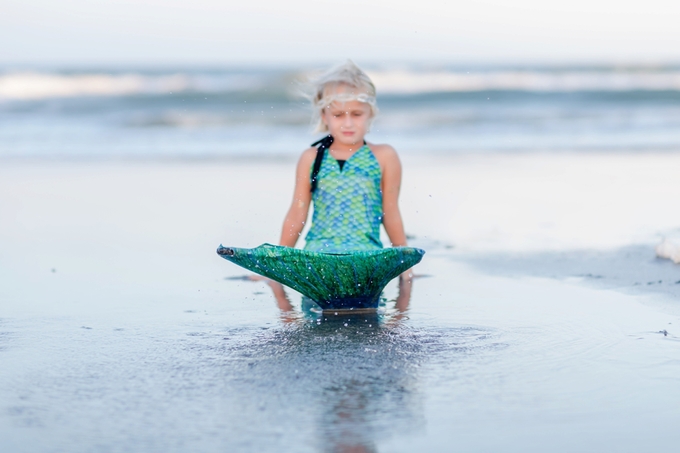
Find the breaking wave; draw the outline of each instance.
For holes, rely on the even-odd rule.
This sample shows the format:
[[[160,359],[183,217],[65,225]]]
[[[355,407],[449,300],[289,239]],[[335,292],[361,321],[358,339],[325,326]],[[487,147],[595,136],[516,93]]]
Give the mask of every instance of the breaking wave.
[[[190,72],[145,73],[140,71],[126,73],[88,72],[63,73],[52,71],[6,71],[0,74],[0,100],[33,100],[76,97],[106,97],[148,95],[163,95],[175,93],[231,93],[244,91],[274,94],[284,92],[294,97],[296,80],[304,80],[311,73],[297,73],[280,70],[276,71],[256,70],[245,72],[241,71],[219,70],[218,71]],[[443,70],[385,69],[368,71],[380,94],[393,95],[495,91],[552,92],[600,91],[605,92],[654,91],[680,91],[680,68],[669,67],[665,68],[524,69]]]
[[[680,70],[660,71],[531,71],[512,70],[514,71],[454,72],[448,71],[426,72],[400,71],[377,71],[370,74],[374,82],[382,93],[414,94],[432,92],[514,91],[543,92],[613,91],[671,91],[680,90]]]
[[[65,74],[32,72],[15,72],[0,74],[0,100],[32,100],[89,96],[106,96],[157,95],[187,92],[218,93],[261,89],[267,82],[260,74],[233,74],[229,73],[207,74],[196,74],[178,73],[157,75],[153,74],[133,73],[122,74],[88,73]]]

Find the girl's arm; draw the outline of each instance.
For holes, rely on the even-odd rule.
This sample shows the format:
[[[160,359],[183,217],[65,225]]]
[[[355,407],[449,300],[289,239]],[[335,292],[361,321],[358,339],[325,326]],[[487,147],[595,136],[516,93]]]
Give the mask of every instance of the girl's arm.
[[[398,201],[401,183],[401,178],[402,170],[400,161],[396,152],[392,147],[384,145],[381,150],[383,164],[381,186],[383,194],[383,224],[392,245],[393,246],[406,246],[407,242],[402,219],[399,208]]]
[[[402,219],[399,208],[398,201],[401,183],[402,169],[400,161],[396,152],[390,145],[381,145],[375,147],[382,165],[382,174],[381,187],[383,194],[383,224],[390,240],[392,246],[407,246],[407,242]],[[410,296],[410,285],[413,274],[411,268],[400,274],[400,282],[407,282]]]
[[[310,148],[303,153],[298,163],[296,173],[296,180],[293,200],[283,224],[281,236],[279,244],[283,246],[294,247],[306,222],[311,201],[310,168],[316,156],[316,148]]]

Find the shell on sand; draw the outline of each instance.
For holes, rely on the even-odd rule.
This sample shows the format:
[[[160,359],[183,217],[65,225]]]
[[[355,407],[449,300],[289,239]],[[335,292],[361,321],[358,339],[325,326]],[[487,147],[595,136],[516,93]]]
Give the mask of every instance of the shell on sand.
[[[680,264],[680,239],[664,239],[663,242],[656,246],[655,250],[658,257],[672,260],[675,264]]]

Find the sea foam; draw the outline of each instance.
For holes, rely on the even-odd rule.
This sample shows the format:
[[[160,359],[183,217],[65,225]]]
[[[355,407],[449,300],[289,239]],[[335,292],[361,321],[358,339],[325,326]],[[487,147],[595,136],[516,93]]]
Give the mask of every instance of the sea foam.
[[[132,71],[128,73],[80,71],[69,72],[45,71],[0,72],[0,100],[28,100],[88,96],[108,96],[152,95],[187,92],[212,93],[255,91],[265,94],[282,90],[292,97],[296,97],[298,85],[292,80],[304,80],[312,76],[313,72],[293,72],[281,69],[245,71],[222,69],[209,71],[196,70],[156,72]],[[492,91],[552,92],[557,93],[585,91],[623,92],[638,91],[680,91],[680,68],[671,67],[658,69],[652,68],[563,68],[507,69],[499,68],[463,70],[455,69],[422,70],[414,69],[384,69],[368,71],[376,86],[380,95],[406,95],[434,93],[458,93]]]
[[[659,258],[669,259],[675,263],[680,265],[680,234],[665,238],[661,243],[657,245],[655,249],[656,253]]]
[[[153,95],[186,92],[231,92],[262,87],[264,84],[259,77],[228,73],[208,74],[174,73],[159,74],[129,73],[122,74],[100,73],[84,73],[64,74],[49,72],[12,72],[0,75],[0,100],[32,100],[89,96],[104,96],[108,97],[138,95]]]
[[[369,74],[382,93],[407,93],[495,91],[571,92],[582,91],[634,91],[638,90],[669,91],[680,90],[680,70],[658,71],[636,71],[596,70],[580,71],[573,70],[557,71],[498,70],[494,71],[428,71],[424,72],[408,71],[376,71]]]

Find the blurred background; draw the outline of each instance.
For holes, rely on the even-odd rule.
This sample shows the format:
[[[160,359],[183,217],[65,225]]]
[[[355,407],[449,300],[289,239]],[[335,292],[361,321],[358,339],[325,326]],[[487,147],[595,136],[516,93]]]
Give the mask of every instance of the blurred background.
[[[0,0],[0,451],[179,451],[243,451],[362,452],[462,451],[544,452],[665,451],[678,442],[680,369],[680,266],[654,256],[658,244],[680,255],[680,183],[680,2],[676,0],[417,0],[247,0]],[[218,245],[249,247],[277,240],[293,192],[295,158],[316,139],[299,85],[309,76],[349,58],[367,70],[377,86],[380,112],[368,140],[393,144],[405,163],[400,207],[411,245],[428,250],[413,287],[404,286],[409,313],[396,312],[397,281],[386,288],[386,322],[381,326],[360,318],[320,325],[301,315],[299,295],[290,293],[297,315],[279,310],[266,283],[244,281],[245,270],[223,261],[214,251]]]
[[[204,0],[70,1],[4,0],[0,20],[0,159],[46,158],[59,159],[294,157],[314,139],[309,122],[310,112],[300,93],[300,83],[316,72],[350,58],[369,71],[377,87],[381,112],[370,138],[375,142],[388,142],[404,153],[619,151],[632,152],[680,150],[680,45],[680,3],[664,0],[539,2],[535,0],[443,2],[348,1],[343,3],[305,0],[244,2]]]

